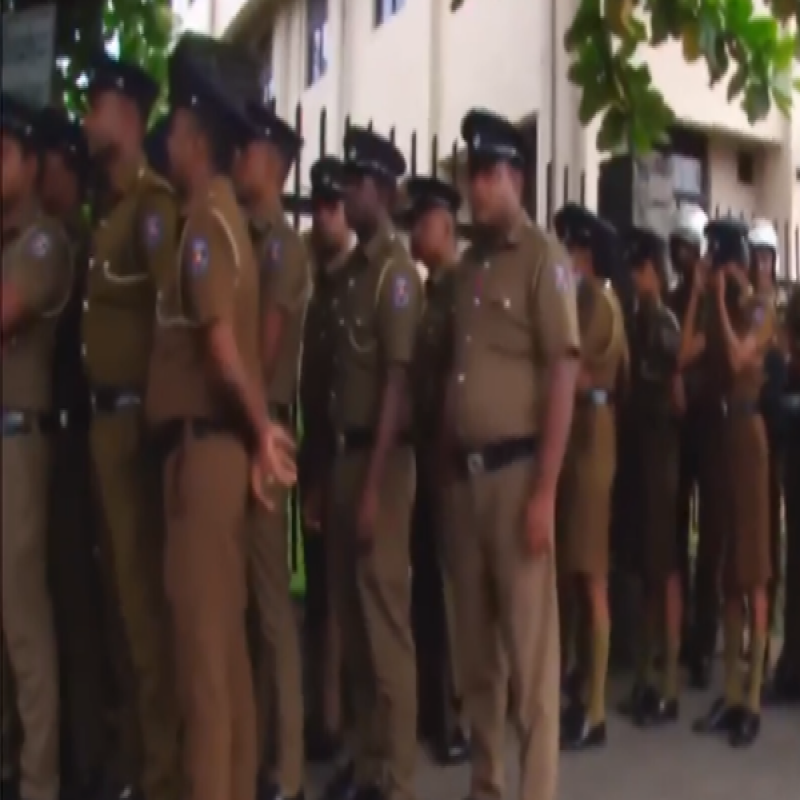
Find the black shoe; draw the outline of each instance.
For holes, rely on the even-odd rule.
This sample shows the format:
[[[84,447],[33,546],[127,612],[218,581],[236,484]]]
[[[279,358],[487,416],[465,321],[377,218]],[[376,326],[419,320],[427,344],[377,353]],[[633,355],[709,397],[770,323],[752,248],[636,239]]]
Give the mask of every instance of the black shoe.
[[[605,746],[607,742],[607,734],[605,722],[592,725],[584,715],[580,726],[574,726],[572,730],[566,729],[562,731],[560,749],[565,752],[580,752]]]
[[[699,657],[693,661],[689,669],[690,675],[689,685],[694,689],[703,691],[710,688],[712,680],[712,662],[710,658],[706,657]]]
[[[642,728],[653,728],[677,721],[679,714],[679,704],[677,699],[667,699],[657,690],[651,687],[647,689],[640,705],[633,718],[636,725]]]
[[[349,762],[335,773],[333,777],[324,790],[322,796],[322,800],[354,800],[361,790],[355,784],[355,770],[353,762]]]
[[[436,759],[439,765],[444,767],[461,765],[469,761],[471,749],[468,737],[458,728],[448,739],[438,745],[435,749]]]
[[[723,698],[716,700],[707,714],[696,721],[693,726],[693,732],[700,734],[729,733],[737,727],[743,711],[742,707],[728,706]]]
[[[742,748],[751,746],[759,736],[760,730],[760,714],[747,709],[742,709],[736,724],[729,732],[729,742],[732,747],[737,748]]]
[[[646,686],[639,682],[635,682],[629,695],[624,698],[617,706],[617,710],[620,715],[627,717],[635,717],[639,711],[644,698],[647,692]]]
[[[332,761],[336,758],[341,751],[342,743],[341,739],[338,735],[323,731],[314,731],[312,730],[307,733],[305,741],[305,747],[306,759],[311,763],[324,763]]]

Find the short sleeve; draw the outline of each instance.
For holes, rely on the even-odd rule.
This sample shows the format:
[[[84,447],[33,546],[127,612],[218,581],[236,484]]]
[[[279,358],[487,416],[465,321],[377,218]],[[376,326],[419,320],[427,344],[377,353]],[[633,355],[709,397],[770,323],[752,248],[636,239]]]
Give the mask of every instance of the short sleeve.
[[[137,228],[136,233],[139,250],[145,259],[148,271],[155,284],[159,287],[173,266],[177,249],[178,213],[174,197],[166,188],[154,187],[147,190],[142,196],[138,210],[136,224]]]
[[[617,332],[615,328],[616,316],[614,305],[604,290],[598,289],[596,293],[597,298],[592,309],[592,317],[585,335],[581,343],[581,354],[584,361],[589,367],[599,367],[614,351],[614,339]]]
[[[67,300],[72,287],[72,255],[69,241],[65,233],[44,226],[36,225],[25,234],[16,258],[18,262],[17,268],[9,271],[4,279],[9,281],[17,291],[27,312],[34,315],[57,313]]]
[[[580,339],[577,310],[576,285],[567,255],[555,241],[544,240],[534,246],[539,250],[535,255],[535,263],[530,296],[530,309],[536,346],[545,365],[557,361],[566,356],[577,355],[580,351]]]
[[[307,251],[302,242],[294,233],[277,232],[265,240],[259,254],[260,282],[265,303],[288,313],[295,312],[303,305],[309,294],[310,268]]]
[[[424,306],[424,297],[421,279],[415,267],[406,258],[402,262],[395,260],[386,270],[379,285],[377,303],[377,334],[381,350],[387,363],[409,365],[413,358],[417,328]]]
[[[187,302],[190,319],[200,325],[210,325],[215,322],[232,319],[234,311],[234,298],[239,265],[235,263],[233,243],[229,241],[225,230],[219,221],[207,213],[188,221],[181,258],[183,296]]]

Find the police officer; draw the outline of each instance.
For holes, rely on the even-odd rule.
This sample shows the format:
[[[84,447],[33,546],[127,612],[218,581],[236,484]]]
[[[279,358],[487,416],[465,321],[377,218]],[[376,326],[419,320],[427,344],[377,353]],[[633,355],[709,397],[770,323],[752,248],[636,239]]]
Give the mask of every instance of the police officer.
[[[292,463],[274,461],[276,441],[288,442],[288,435],[268,420],[261,381],[258,271],[247,228],[230,181],[224,176],[231,163],[235,106],[222,87],[207,80],[186,49],[170,61],[170,98],[173,114],[168,142],[170,170],[188,213],[175,260],[160,281],[146,408],[164,457],[162,476],[166,523],[165,581],[172,615],[179,696],[184,726],[183,757],[188,789],[180,796],[190,800],[255,797],[257,765],[252,682],[244,623],[246,599],[245,551],[241,540],[251,475],[250,450],[256,452],[251,483],[261,502],[270,503],[262,491],[271,477],[278,485],[293,480]]]
[[[800,288],[795,287],[788,301],[786,312],[786,329],[789,348],[789,372],[782,403],[786,423],[785,427],[786,437],[784,472],[786,535],[785,605],[783,623],[784,643],[775,668],[767,699],[773,704],[795,703],[800,702]]]
[[[529,220],[520,203],[527,157],[523,138],[507,120],[485,110],[472,110],[462,121],[461,134],[468,148],[468,193],[477,239],[465,253],[459,267],[452,332],[453,352],[450,366],[442,447],[452,451],[458,515],[454,522],[461,535],[452,559],[465,710],[472,737],[471,797],[481,800],[503,796],[504,753],[502,747],[508,692],[500,682],[508,658],[514,714],[521,740],[521,795],[529,800],[551,800],[555,797],[559,739],[559,646],[554,533],[556,487],[571,423],[580,351],[574,278],[562,248]]]
[[[679,414],[683,412],[683,398],[676,380],[681,338],[678,320],[665,303],[668,288],[667,247],[662,237],[648,229],[633,228],[626,235],[626,265],[632,272],[637,301],[631,344],[632,362],[631,391],[626,411],[632,418],[637,449],[633,473],[638,479],[628,498],[636,507],[637,540],[633,542],[637,571],[642,580],[645,601],[640,612],[643,617],[640,667],[632,695],[631,712],[636,724],[647,727],[677,720],[678,706],[682,609],[682,594],[677,529],[680,440]],[[652,671],[655,649],[663,654],[664,672],[660,683]],[[664,635],[661,642],[656,641],[662,630]]]
[[[92,395],[91,454],[96,483],[95,494],[100,527],[98,534],[105,569],[111,570],[107,582],[113,587],[132,668],[132,677],[118,676],[127,702],[136,709],[142,749],[141,788],[148,800],[173,797],[178,787],[178,725],[161,575],[163,544],[159,493],[153,457],[143,433],[142,405],[148,371],[157,281],[175,259],[177,210],[171,187],[148,168],[141,149],[146,123],[158,93],[158,84],[139,67],[101,54],[93,64],[88,87],[89,104],[84,121],[90,152],[106,185],[96,199],[82,326],[84,361]]]
[[[770,543],[773,574],[769,588],[770,630],[777,624],[778,608],[778,590],[782,582],[782,488],[784,436],[781,397],[786,379],[786,360],[778,340],[777,324],[775,335],[765,354],[765,381],[761,396],[761,408],[766,426],[770,454],[769,483],[770,515]],[[771,310],[777,322],[777,277],[779,270],[778,235],[772,223],[763,219],[757,219],[752,223],[748,236],[751,254],[750,276],[753,289]],[[766,661],[766,677],[769,678],[770,655],[769,646]]]
[[[167,141],[170,125],[170,115],[166,114],[158,119],[149,130],[144,141],[144,151],[150,166],[157,174],[166,180],[170,182],[167,146]]]
[[[327,761],[338,753],[343,732],[343,679],[339,624],[334,612],[333,579],[328,566],[330,556],[326,531],[322,530],[335,445],[328,408],[331,391],[336,284],[353,249],[353,237],[344,209],[344,163],[338,158],[326,155],[315,162],[310,169],[312,216],[312,226],[305,240],[311,259],[314,290],[306,313],[300,377],[300,400],[303,418],[303,440],[300,461],[300,485],[304,516],[304,562],[306,574],[305,627],[309,693],[306,732],[306,755],[313,761]]]
[[[711,268],[709,287],[709,322],[705,339],[709,362],[719,390],[720,439],[726,516],[722,581],[724,600],[725,668],[725,694],[694,727],[699,732],[725,732],[734,747],[748,746],[757,738],[760,726],[760,701],[768,628],[768,584],[771,574],[769,531],[768,450],[765,426],[759,410],[759,396],[764,374],[764,354],[774,334],[774,314],[761,298],[751,290],[748,279],[749,255],[746,229],[739,221],[726,219],[710,223],[707,230]],[[750,682],[746,696],[742,689],[739,662],[743,628],[742,617],[745,599],[751,614]]]
[[[621,373],[627,369],[628,355],[623,316],[609,279],[615,269],[613,248],[616,232],[588,210],[569,203],[555,215],[555,226],[571,257],[575,274],[582,354],[570,440],[559,485],[558,520],[559,567],[564,580],[574,584],[579,600],[588,611],[586,634],[592,643],[589,652],[590,662],[582,672],[586,681],[581,701],[568,708],[563,719],[562,748],[581,749],[605,744],[605,692],[610,642],[610,621],[608,595],[610,510],[612,485],[616,466],[616,446],[617,436],[613,404]]]
[[[73,277],[69,240],[59,224],[39,211],[36,189],[40,171],[40,150],[35,113],[3,91],[0,124],[2,138],[2,312],[0,318],[2,373],[2,628],[16,691],[16,703],[21,723],[20,790],[26,800],[57,800],[59,793],[59,699],[57,654],[50,591],[47,580],[47,517],[53,423],[52,361],[57,320],[68,302]]]
[[[403,222],[411,234],[411,255],[427,268],[426,303],[418,334],[414,364],[414,417],[417,458],[417,486],[412,537],[412,563],[413,567],[412,612],[417,650],[419,704],[421,711],[420,728],[433,744],[437,759],[444,765],[462,764],[468,757],[468,744],[460,718],[461,688],[458,672],[460,661],[456,645],[452,578],[448,554],[458,533],[446,531],[446,511],[441,490],[441,455],[435,449],[442,423],[449,346],[450,318],[452,313],[457,275],[458,246],[456,217],[461,201],[459,191],[435,177],[412,177],[405,185],[408,203]]]
[[[89,796],[92,786],[100,783],[105,769],[108,732],[104,721],[111,690],[111,676],[105,639],[102,586],[94,553],[95,538],[92,513],[88,432],[91,410],[88,386],[81,357],[81,315],[85,286],[89,232],[83,214],[89,169],[88,148],[80,125],[70,120],[64,112],[49,107],[41,112],[39,120],[43,134],[43,171],[40,183],[43,206],[62,222],[70,237],[73,255],[74,277],[70,300],[59,320],[54,355],[54,401],[60,416],[60,431],[54,442],[49,545],[51,583],[55,599],[56,627],[59,645],[62,700],[62,757],[64,782],[71,785],[76,796]]]
[[[713,566],[705,555],[709,536],[708,531],[704,532],[707,508],[703,507],[700,476],[704,423],[699,394],[702,377],[696,364],[682,373],[683,387],[686,393],[687,409],[682,418],[678,524],[677,533],[684,601],[683,657],[690,669],[691,682],[697,688],[707,688],[711,677],[711,663],[716,641],[718,609],[716,576]],[[669,239],[669,258],[678,281],[667,297],[667,302],[682,326],[688,308],[698,264],[706,249],[705,230],[709,219],[701,207],[687,203],[679,208]],[[697,522],[701,544],[693,579],[690,563],[690,536],[693,520]]]
[[[250,234],[259,269],[261,308],[261,348],[262,370],[270,416],[291,430],[305,312],[311,286],[307,252],[297,232],[287,224],[281,200],[281,189],[302,145],[302,138],[282,119],[263,105],[249,105],[246,110],[246,124],[241,131],[241,151],[234,170],[234,183],[249,217]],[[288,493],[275,491],[272,498],[274,509],[268,510],[256,505],[248,525],[249,565],[250,581],[260,625],[262,658],[256,669],[256,681],[263,684],[262,692],[276,712],[275,746],[278,762],[272,775],[269,764],[263,764],[263,799],[296,798],[302,794],[304,761],[302,679],[299,637],[290,589],[288,518]]]
[[[408,415],[409,375],[416,330],[422,308],[422,289],[419,275],[390,223],[389,212],[397,181],[406,169],[404,157],[390,141],[366,129],[351,127],[345,137],[345,210],[359,242],[336,288],[337,315],[333,385],[330,401],[332,423],[337,433],[337,453],[331,478],[330,534],[343,655],[353,691],[355,784],[369,797],[407,798],[413,796],[417,715],[414,644],[410,622],[409,536],[415,479]]]

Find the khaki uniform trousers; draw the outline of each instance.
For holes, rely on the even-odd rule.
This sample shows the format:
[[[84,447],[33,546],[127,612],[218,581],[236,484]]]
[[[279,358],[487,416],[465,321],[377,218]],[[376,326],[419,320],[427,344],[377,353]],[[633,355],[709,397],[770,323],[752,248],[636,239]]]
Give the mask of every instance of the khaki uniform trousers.
[[[262,759],[269,749],[276,752],[275,782],[285,796],[294,796],[303,788],[304,764],[302,671],[298,625],[291,595],[291,578],[288,559],[287,492],[275,492],[275,511],[267,511],[259,507],[251,510],[246,521],[246,542],[248,549],[248,567],[250,591],[255,600],[259,635],[256,649],[255,680],[258,703],[259,753]],[[264,717],[274,708],[274,727],[270,726],[271,720]],[[274,747],[269,747],[266,742],[274,736]]]
[[[25,800],[57,800],[59,788],[59,705],[57,652],[52,607],[47,578],[47,521],[51,452],[51,446],[45,437],[37,433],[4,436],[2,442],[2,627],[16,690],[16,698],[22,733],[20,760],[20,791]]]
[[[136,410],[94,416],[90,433],[90,443],[93,466],[95,505],[98,512],[98,539],[102,563],[111,572],[104,583],[112,592],[123,630],[118,639],[131,659],[129,667],[119,652],[112,655],[122,693],[123,713],[128,702],[135,703],[142,750],[141,787],[147,800],[173,800],[179,783],[178,755],[178,722],[174,675],[170,654],[168,622],[162,577],[164,544],[161,496],[155,455],[147,450],[142,418]],[[124,735],[130,742],[136,739],[127,731]]]
[[[512,710],[520,741],[520,797],[526,800],[556,800],[559,751],[560,694],[559,690],[560,650],[555,555],[533,559],[526,553],[525,512],[533,480],[533,461],[521,461],[499,470],[456,482],[449,491],[450,531],[456,531],[447,552],[453,568],[457,629],[462,665],[464,708],[472,739],[472,769],[470,797],[479,800],[498,800],[504,796],[504,738],[510,673]]]
[[[246,570],[243,534],[249,483],[249,460],[244,446],[231,435],[213,434],[197,436],[187,431],[183,442],[166,457],[163,474],[167,535],[165,566],[166,587],[173,618],[178,692],[184,725],[183,746],[184,769],[188,784],[180,800],[255,800],[257,774],[256,727],[252,681],[245,624],[246,594]]]
[[[54,443],[50,515],[49,562],[61,672],[63,761],[66,773],[83,786],[99,777],[104,769],[108,746],[105,714],[111,695],[111,678],[103,610],[103,591],[94,551],[95,543],[92,521],[90,467],[87,435],[77,431],[61,431]]]
[[[341,627],[343,664],[352,697],[353,724],[352,745],[357,784],[361,786],[380,786],[391,800],[413,797],[417,739],[417,707],[415,650],[410,618],[411,588],[409,547],[412,504],[415,483],[414,460],[412,449],[401,446],[389,456],[379,501],[379,509],[374,538],[369,549],[360,548],[357,539],[357,515],[368,464],[368,452],[340,453],[333,467],[329,513],[331,575],[338,619]]]

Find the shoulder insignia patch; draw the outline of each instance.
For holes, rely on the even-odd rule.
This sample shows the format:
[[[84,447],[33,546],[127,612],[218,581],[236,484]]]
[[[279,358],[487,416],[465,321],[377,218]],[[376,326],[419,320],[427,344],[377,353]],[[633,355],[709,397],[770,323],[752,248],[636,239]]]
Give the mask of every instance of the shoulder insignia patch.
[[[573,281],[569,268],[568,268],[561,264],[557,264],[554,266],[555,276],[555,282],[557,290],[561,292],[566,292],[571,288]]]
[[[404,309],[410,304],[411,289],[409,279],[404,275],[399,275],[394,278],[392,290],[392,302],[395,309]]]
[[[196,277],[201,277],[207,272],[210,261],[210,257],[208,241],[203,237],[197,236],[192,239],[189,245],[189,268],[192,275]]]
[[[43,231],[36,231],[31,236],[29,244],[29,251],[31,255],[38,259],[45,258],[50,251],[52,246],[52,241],[50,235]]]
[[[151,213],[144,219],[143,226],[143,233],[146,246],[150,249],[154,249],[161,243],[163,236],[163,226],[161,216],[156,213]]]

